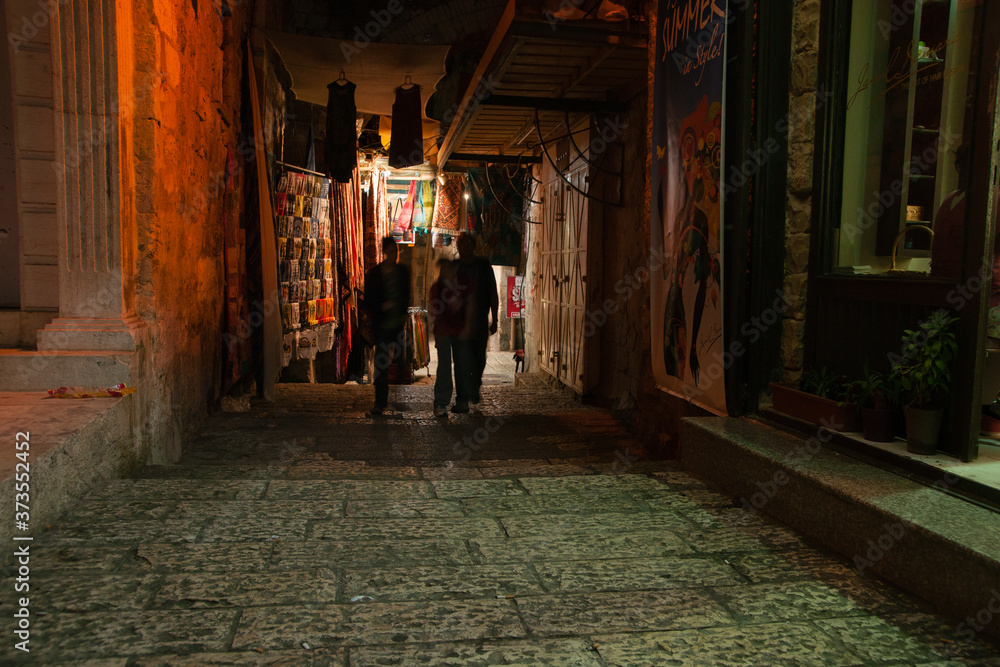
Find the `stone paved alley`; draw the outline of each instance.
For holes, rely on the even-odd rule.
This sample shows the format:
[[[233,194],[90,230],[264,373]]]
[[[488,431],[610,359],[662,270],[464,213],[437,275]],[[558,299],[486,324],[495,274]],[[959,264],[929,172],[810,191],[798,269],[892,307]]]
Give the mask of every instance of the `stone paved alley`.
[[[785,527],[746,514],[671,463],[647,461],[627,432],[607,411],[586,407],[539,386],[490,385],[478,410],[443,421],[431,418],[431,387],[426,379],[414,387],[396,388],[390,414],[374,421],[363,413],[371,404],[370,386],[282,385],[276,405],[255,404],[250,413],[215,415],[177,466],[151,468],[139,479],[114,481],[90,495],[33,542],[31,654],[14,651],[9,632],[0,653],[2,664],[169,665],[775,665],[1000,665],[997,647],[958,632],[957,621],[936,615],[916,600],[868,576],[860,577],[847,560],[812,548]]]

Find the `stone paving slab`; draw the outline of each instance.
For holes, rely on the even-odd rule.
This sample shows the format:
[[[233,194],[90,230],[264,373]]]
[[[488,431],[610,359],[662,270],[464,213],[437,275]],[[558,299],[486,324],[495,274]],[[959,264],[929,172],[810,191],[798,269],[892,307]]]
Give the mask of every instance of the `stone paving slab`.
[[[168,655],[153,657],[140,657],[132,663],[134,667],[224,667],[231,666],[270,667],[347,667],[347,655],[345,649],[330,650],[324,649],[299,649],[284,651],[213,653],[201,653],[190,655]]]
[[[174,510],[174,503],[161,501],[139,501],[118,497],[97,501],[86,501],[77,505],[74,509],[74,519],[80,522],[95,523],[113,523],[138,519],[151,520],[162,520]]]
[[[573,515],[504,516],[502,521],[507,534],[511,537],[525,537],[549,535],[574,535],[598,533],[618,533],[627,532],[686,531],[690,530],[690,523],[679,515],[668,513],[653,514],[637,512],[633,513],[599,513],[579,516]]]
[[[395,540],[434,539],[446,535],[460,535],[466,538],[498,537],[503,535],[503,529],[496,520],[485,518],[469,518],[427,517],[429,518],[411,519],[387,518],[383,519],[350,519],[312,522],[309,538],[315,540]]]
[[[41,548],[34,548],[31,553],[31,563],[33,570],[39,573],[60,573],[64,576],[73,576],[78,572],[119,572],[146,568],[146,564],[137,559],[133,550],[126,546],[90,546],[74,544],[46,544]]]
[[[163,521],[145,520],[124,521],[90,524],[61,522],[53,524],[47,536],[53,541],[80,542],[90,543],[95,546],[118,544],[135,544],[146,541],[167,542],[195,542],[209,519],[203,516],[187,520],[167,519]]]
[[[361,645],[524,637],[524,630],[510,600],[487,601],[432,601],[382,604],[369,603],[307,607],[257,608],[247,610],[242,614],[233,643],[233,650],[252,650],[259,647],[267,650],[291,648],[305,643],[317,648],[335,648],[342,645]]]
[[[292,519],[267,516],[220,516],[212,518],[201,534],[200,541],[209,542],[234,542],[280,540],[306,540],[308,528],[313,519],[299,518]]]
[[[438,498],[461,498],[496,497],[525,495],[527,492],[518,479],[483,479],[480,475],[479,479],[460,479],[438,480],[430,482]]]
[[[547,591],[573,593],[642,590],[661,590],[693,587],[738,585],[744,581],[736,570],[723,562],[708,558],[624,558],[600,560],[570,561],[554,561],[538,563],[535,567]]]
[[[365,499],[378,500],[431,499],[435,497],[433,488],[429,482],[419,480],[405,481],[343,479],[326,481],[314,480],[279,480],[271,482],[265,495],[268,500],[360,500]]]
[[[183,501],[177,504],[175,509],[170,514],[171,518],[185,520],[208,516],[231,519],[260,518],[287,520],[331,519],[345,517],[344,500],[293,501],[267,499],[259,501]]]
[[[146,569],[157,572],[213,572],[233,570],[238,571],[251,571],[267,569],[271,552],[274,547],[271,541],[252,543],[171,544],[146,543],[139,545],[136,554],[136,560],[143,563]]]
[[[527,475],[559,476],[568,475],[591,475],[595,473],[587,467],[569,464],[553,464],[529,465],[518,463],[514,464],[485,467],[479,469],[484,478],[515,477],[523,477]]]
[[[316,566],[333,567],[337,566],[350,567],[381,568],[402,565],[418,566],[423,565],[452,565],[471,564],[472,560],[465,542],[459,539],[421,539],[417,540],[340,541],[274,542],[270,568],[279,570],[300,569]]]
[[[627,665],[631,667],[662,667],[666,665],[709,665],[721,667],[744,667],[748,665],[783,665],[799,667],[821,667],[859,665],[866,664],[846,648],[811,624],[800,622],[687,630],[594,636],[601,656],[608,665]]]
[[[334,572],[325,568],[316,568],[308,570],[275,572],[247,572],[229,571],[222,573],[193,573],[166,575],[152,603],[157,608],[257,607],[267,605],[294,605],[332,603],[337,602],[337,578]]]
[[[451,566],[390,568],[380,569],[374,573],[367,570],[344,570],[344,595],[349,599],[356,596],[367,595],[381,602],[438,599],[495,599],[499,596],[519,596],[544,594],[537,578],[528,565],[513,568],[509,565],[476,565],[472,566]]]
[[[401,500],[395,501],[365,500],[347,501],[346,510],[346,517],[391,517],[395,518],[446,517],[460,517],[466,515],[463,505],[456,500],[438,500]]]
[[[784,582],[833,576],[842,577],[850,576],[854,570],[829,556],[824,556],[814,551],[804,550],[792,551],[779,555],[769,552],[758,552],[731,554],[727,556],[727,562],[753,583],[763,583]]]
[[[662,591],[643,591],[541,596],[518,599],[518,606],[525,623],[532,632],[540,636],[588,635],[592,633],[655,630],[669,627],[684,628],[701,628],[734,624],[735,621],[722,605],[703,592],[685,589]]]
[[[374,667],[395,666],[404,667],[424,665],[436,667],[485,667],[495,665],[518,665],[524,667],[605,667],[588,640],[575,639],[545,639],[526,641],[518,641],[463,643],[440,643],[417,646],[366,646],[348,649],[351,667]]]
[[[937,654],[925,640],[921,641],[907,634],[901,629],[892,624],[891,619],[867,617],[843,618],[814,621],[816,625],[828,635],[835,638],[860,658],[860,664],[876,664],[890,662],[917,664],[941,660],[944,656]]]
[[[487,498],[470,498],[462,499],[461,504],[470,516],[516,516],[566,514],[629,513],[646,512],[646,508],[628,495],[611,491],[602,491],[587,495],[575,494],[548,494],[540,496],[510,496]]]
[[[483,476],[479,468],[471,467],[421,467],[421,478],[429,480],[464,480],[483,479]]]
[[[87,496],[89,501],[112,500],[116,498],[135,499],[141,498],[145,501],[170,500],[238,500],[257,499],[261,497],[266,487],[266,481],[249,480],[243,481],[226,476],[219,479],[158,479],[114,480]]]
[[[37,617],[32,624],[32,635],[37,641],[31,645],[31,658],[44,664],[50,661],[71,658],[77,659],[142,655],[151,655],[159,653],[186,653],[227,650],[233,626],[238,616],[238,610],[227,610],[167,611],[136,611],[125,614],[119,612],[61,613]],[[12,664],[12,648],[9,642],[5,642],[0,648],[0,663]]]
[[[699,531],[690,531],[686,532],[678,529],[678,532],[686,543],[692,547],[695,551],[707,554],[727,554],[751,552],[765,552],[769,548],[758,534],[741,532],[721,530]]]
[[[742,621],[748,623],[765,623],[810,618],[840,617],[865,614],[863,608],[831,586],[817,582],[799,582],[786,584],[758,584],[741,587],[720,588],[715,591],[719,599]]]
[[[405,467],[383,468],[370,467],[357,470],[346,469],[335,466],[307,465],[303,466],[292,466],[288,469],[287,478],[305,480],[313,479],[334,480],[348,479],[360,477],[374,479],[414,479],[419,478],[420,474],[418,467]]]
[[[624,554],[636,557],[653,557],[674,554],[688,554],[692,551],[681,539],[670,533],[653,534],[641,532],[635,533],[572,535],[547,535],[523,538],[473,539],[469,542],[486,563],[502,563],[533,562],[547,560],[574,560],[619,558]]]
[[[617,489],[619,485],[618,477],[609,475],[596,474],[588,476],[566,477],[526,477],[520,480],[522,486],[532,494],[567,494],[572,493],[593,494],[602,491]]]
[[[124,578],[111,573],[97,572],[78,573],[72,579],[57,571],[41,572],[30,579],[30,598],[32,611],[50,614],[54,612],[94,612],[136,610],[144,609],[152,598],[158,585],[157,578],[152,576]]]

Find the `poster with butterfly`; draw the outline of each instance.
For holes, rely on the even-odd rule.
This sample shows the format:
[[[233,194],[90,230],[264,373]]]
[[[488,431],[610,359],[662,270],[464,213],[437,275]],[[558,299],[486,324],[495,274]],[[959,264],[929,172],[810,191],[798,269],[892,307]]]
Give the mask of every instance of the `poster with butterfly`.
[[[657,10],[657,35],[654,71],[651,196],[651,254],[655,260],[651,265],[652,360],[657,384],[664,390],[684,398],[716,414],[726,415],[722,284],[723,250],[720,227],[722,217],[723,111],[725,62],[726,0],[659,0]]]

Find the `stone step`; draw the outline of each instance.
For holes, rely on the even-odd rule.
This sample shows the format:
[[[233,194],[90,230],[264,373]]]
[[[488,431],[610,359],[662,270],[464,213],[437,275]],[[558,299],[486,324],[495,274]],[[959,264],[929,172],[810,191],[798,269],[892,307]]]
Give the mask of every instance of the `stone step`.
[[[736,503],[750,513],[759,512],[775,518],[826,547],[847,557],[862,574],[876,574],[932,603],[937,608],[966,619],[992,617],[996,599],[1000,599],[1000,513],[820,446],[818,437],[810,440],[749,419],[705,417],[684,419],[682,427],[681,463],[683,467],[735,497]],[[980,622],[988,633],[1000,637],[1000,624]],[[947,477],[938,484],[947,487]]]
[[[10,544],[13,535],[38,535],[45,525],[71,506],[104,480],[131,474],[137,461],[144,461],[148,453],[135,451],[139,444],[132,431],[133,395],[117,398],[73,399],[52,399],[42,392],[0,392],[0,442],[5,443],[4,456],[0,458],[0,497],[8,498],[13,513],[16,483],[28,483],[26,493],[23,486],[17,492],[27,494],[26,528],[18,528],[12,520],[0,522],[0,542]],[[10,562],[12,551],[5,550],[0,563]],[[28,442],[27,446],[17,449],[15,443]]]
[[[62,386],[77,386],[97,389],[123,383],[134,386],[139,376],[135,354],[130,353],[72,351],[32,351],[0,349],[0,392],[24,392],[41,391]]]

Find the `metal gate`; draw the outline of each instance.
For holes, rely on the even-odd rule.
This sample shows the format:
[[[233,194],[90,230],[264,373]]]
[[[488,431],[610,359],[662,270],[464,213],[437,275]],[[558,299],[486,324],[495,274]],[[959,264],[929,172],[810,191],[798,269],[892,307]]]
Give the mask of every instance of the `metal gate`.
[[[586,198],[558,176],[546,185],[543,212],[541,263],[540,367],[576,391],[583,393],[584,353],[585,283],[586,279],[588,210]],[[587,191],[587,171],[585,166],[567,173],[566,177],[578,190]]]

